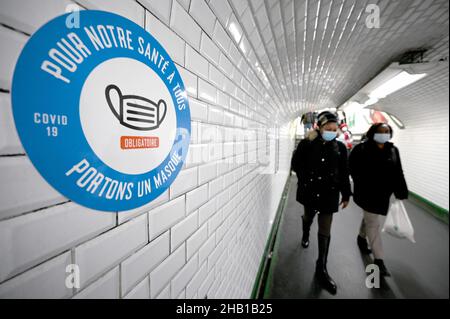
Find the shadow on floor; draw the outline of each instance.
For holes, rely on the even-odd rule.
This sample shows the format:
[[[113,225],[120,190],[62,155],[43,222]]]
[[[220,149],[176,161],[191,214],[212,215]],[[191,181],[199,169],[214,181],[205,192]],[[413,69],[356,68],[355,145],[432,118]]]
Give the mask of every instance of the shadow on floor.
[[[321,289],[314,279],[315,261],[317,257],[317,220],[311,228],[310,248],[304,249],[300,246],[301,232],[301,218],[304,209],[295,199],[297,179],[294,174],[291,178],[288,198],[276,239],[275,249],[265,290],[264,298],[291,298],[295,299],[322,298],[352,299],[433,298],[449,298],[449,244],[448,225],[444,224],[410,202],[406,201],[405,205],[415,229],[416,245],[408,241],[394,238],[386,234],[382,234],[385,253],[385,262],[393,277],[382,279],[380,288],[368,289],[365,284],[367,276],[365,270],[367,265],[372,263],[372,257],[361,255],[356,243],[356,238],[362,216],[361,209],[352,202],[347,209],[336,214],[334,218],[328,266],[329,272],[338,285],[338,293],[334,296]]]

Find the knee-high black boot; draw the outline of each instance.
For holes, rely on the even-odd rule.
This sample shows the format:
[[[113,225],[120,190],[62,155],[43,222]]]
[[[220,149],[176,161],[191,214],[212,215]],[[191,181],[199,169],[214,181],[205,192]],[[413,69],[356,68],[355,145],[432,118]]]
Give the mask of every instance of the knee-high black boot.
[[[301,243],[303,248],[308,248],[309,246],[309,240],[311,223],[306,220],[304,216],[302,216],[302,231],[303,229],[302,239]]]
[[[333,279],[329,275],[327,269],[327,261],[328,253],[330,242],[330,237],[325,236],[318,233],[319,256],[316,265],[316,274],[315,272],[316,277],[319,282],[323,287],[325,289],[332,294],[336,294],[337,290],[337,286]]]

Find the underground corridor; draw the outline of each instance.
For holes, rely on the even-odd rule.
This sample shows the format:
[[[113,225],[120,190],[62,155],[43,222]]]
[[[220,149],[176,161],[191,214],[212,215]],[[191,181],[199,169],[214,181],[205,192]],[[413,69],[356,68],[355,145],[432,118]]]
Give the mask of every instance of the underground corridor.
[[[449,0],[0,0],[0,300],[33,299],[144,299],[156,307],[171,305],[213,304],[225,300],[258,305],[255,309],[277,311],[283,308],[276,300],[347,299],[449,299]]]

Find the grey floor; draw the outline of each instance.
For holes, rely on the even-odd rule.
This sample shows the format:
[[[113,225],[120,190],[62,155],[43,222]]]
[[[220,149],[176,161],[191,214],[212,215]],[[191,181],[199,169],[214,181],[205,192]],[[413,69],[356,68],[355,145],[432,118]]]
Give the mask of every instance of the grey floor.
[[[407,200],[405,205],[415,229],[415,244],[403,239],[396,239],[387,234],[382,234],[385,251],[385,262],[393,277],[382,279],[380,288],[368,289],[365,284],[366,278],[365,265],[373,263],[371,257],[361,255],[356,244],[356,238],[361,218],[361,210],[352,202],[348,208],[334,215],[328,269],[338,286],[338,293],[334,296],[321,289],[314,280],[314,268],[317,255],[317,221],[315,221],[311,230],[311,243],[309,249],[303,249],[300,244],[301,234],[301,217],[304,208],[295,200],[297,181],[295,175],[291,177],[288,199],[279,228],[272,262],[270,268],[265,291],[265,298],[329,298],[350,299],[395,298],[449,298],[449,237],[448,226]]]

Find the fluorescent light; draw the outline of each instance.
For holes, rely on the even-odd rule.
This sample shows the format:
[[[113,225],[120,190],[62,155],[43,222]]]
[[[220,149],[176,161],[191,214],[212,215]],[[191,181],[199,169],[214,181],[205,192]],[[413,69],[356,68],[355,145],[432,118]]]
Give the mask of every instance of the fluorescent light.
[[[355,111],[370,107],[391,94],[418,81],[428,75],[433,73],[434,68],[438,68],[435,64],[425,63],[405,64],[401,65],[395,62],[385,69],[374,78],[345,103],[338,108],[341,109]]]
[[[375,103],[380,99],[384,98],[389,95],[425,77],[428,74],[411,74],[405,71],[402,71],[391,79],[387,81],[378,87],[370,93],[369,92],[370,100],[366,104],[370,101],[374,103],[367,105],[371,105]],[[376,98],[378,100],[373,102]]]
[[[247,53],[247,52],[244,42],[245,41],[241,41],[240,45],[239,46],[244,55],[245,57]]]
[[[369,106],[374,104],[378,102],[379,100],[379,98],[374,97],[370,97],[369,100],[366,101],[363,105],[363,107]]]
[[[228,28],[234,39],[236,43],[240,43],[239,42],[242,36],[242,33],[240,29],[235,22],[231,22]]]
[[[349,101],[347,102],[340,108],[346,112],[356,113],[360,111],[365,108],[366,105],[353,101]]]

